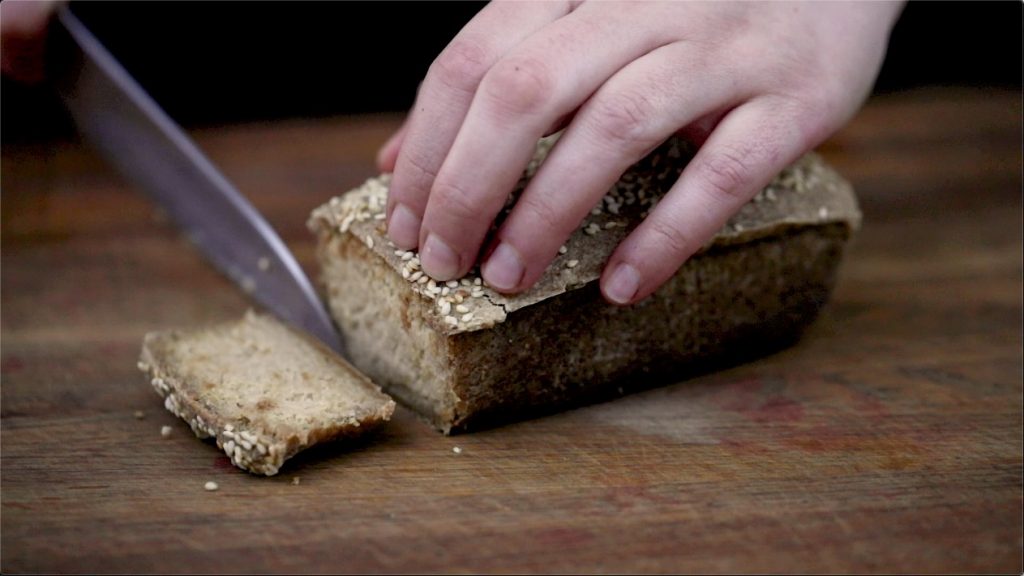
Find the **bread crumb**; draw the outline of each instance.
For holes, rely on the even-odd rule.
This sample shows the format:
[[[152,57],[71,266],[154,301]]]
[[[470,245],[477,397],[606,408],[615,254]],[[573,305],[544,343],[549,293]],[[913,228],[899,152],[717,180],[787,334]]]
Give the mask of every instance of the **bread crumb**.
[[[141,410],[135,410],[133,413],[134,418],[140,420],[144,419],[145,417],[145,413]]]
[[[452,448],[453,453],[457,454],[461,454],[462,452],[462,448],[457,446],[456,446]]]
[[[217,483],[213,481],[207,481],[204,485],[204,490],[212,492],[212,491],[216,491],[220,488],[219,487]]]
[[[165,425],[160,428],[160,433],[163,438],[169,438],[171,435],[172,431],[172,427],[167,425]]]
[[[247,294],[251,294],[255,292],[257,286],[255,280],[248,276],[244,276],[241,280],[240,284],[242,288]]]
[[[565,266],[570,269],[575,267],[579,264],[579,260],[575,259],[572,259],[567,262],[566,262]]]
[[[296,476],[297,477],[293,477],[291,482],[293,486],[294,485],[300,485],[301,481],[301,478]]]

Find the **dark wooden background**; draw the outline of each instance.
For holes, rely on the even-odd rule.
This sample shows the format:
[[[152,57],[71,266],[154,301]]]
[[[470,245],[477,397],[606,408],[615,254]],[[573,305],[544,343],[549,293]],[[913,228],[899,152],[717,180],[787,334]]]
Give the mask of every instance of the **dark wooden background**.
[[[845,261],[833,301],[799,345],[761,361],[600,405],[470,435],[444,438],[404,410],[374,439],[301,455],[270,480],[241,473],[166,411],[134,366],[144,332],[238,317],[249,305],[242,293],[212,270],[141,197],[77,144],[4,146],[2,158],[2,459],[2,572],[438,572],[777,572],[1022,572],[1022,100],[1018,92],[935,90],[878,97],[822,150],[860,191],[866,220]],[[252,125],[197,132],[198,142],[275,225],[311,273],[313,241],[303,226],[309,209],[371,175],[373,151],[399,119],[382,115]],[[217,493],[202,490],[208,479],[220,483]],[[163,424],[174,430],[166,440],[158,432]]]

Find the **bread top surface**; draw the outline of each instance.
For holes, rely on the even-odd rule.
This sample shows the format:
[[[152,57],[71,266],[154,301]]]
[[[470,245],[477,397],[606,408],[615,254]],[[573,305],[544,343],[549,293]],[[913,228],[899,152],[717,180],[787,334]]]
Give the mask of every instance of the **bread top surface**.
[[[605,262],[618,244],[639,224],[676,181],[692,154],[687,142],[674,137],[629,169],[576,229],[539,281],[530,290],[514,295],[499,294],[482,283],[477,267],[459,281],[436,282],[423,275],[416,252],[397,250],[387,237],[384,221],[390,174],[381,175],[313,210],[308,226],[321,237],[348,235],[361,242],[407,280],[412,291],[433,302],[433,316],[428,319],[436,330],[448,335],[488,328],[505,320],[509,313],[598,280]],[[736,213],[700,252],[719,246],[740,244],[783,234],[789,229],[838,223],[852,230],[859,227],[861,216],[852,187],[817,155],[810,153],[787,168]],[[536,153],[499,216],[500,223],[544,159],[556,139],[550,138],[540,141]]]
[[[242,320],[190,331],[170,331],[147,334],[144,345],[151,360],[179,392],[195,399],[224,422],[232,423],[243,422],[279,437],[304,437],[314,431],[359,424],[364,419],[389,415],[394,402],[364,376],[322,346],[287,327],[272,317],[249,312]]]

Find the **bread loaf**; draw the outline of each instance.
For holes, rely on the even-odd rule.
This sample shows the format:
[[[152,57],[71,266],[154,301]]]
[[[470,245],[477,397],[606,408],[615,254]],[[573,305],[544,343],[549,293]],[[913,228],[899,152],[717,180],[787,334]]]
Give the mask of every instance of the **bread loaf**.
[[[314,210],[308,224],[318,237],[318,257],[331,308],[356,365],[393,396],[417,411],[446,433],[499,423],[676,381],[698,371],[754,357],[792,343],[827,301],[846,241],[861,219],[852,188],[816,155],[807,155],[782,173],[737,214],[654,295],[630,307],[611,306],[602,300],[597,281],[611,251],[649,212],[677,178],[690,156],[686,143],[673,138],[630,169],[585,220],[535,287],[516,296],[502,295],[485,286],[476,269],[460,281],[436,282],[423,275],[416,253],[397,250],[385,237],[384,215],[389,175],[380,176]],[[543,140],[505,211],[541,163],[551,142]]]
[[[164,398],[165,408],[185,420],[200,439],[213,437],[235,465],[256,474],[275,475],[286,459],[315,444],[362,433],[391,418],[395,403],[361,374],[324,347],[268,316],[249,313],[240,321],[194,330],[149,333],[145,338],[138,367],[148,374],[154,390]]]

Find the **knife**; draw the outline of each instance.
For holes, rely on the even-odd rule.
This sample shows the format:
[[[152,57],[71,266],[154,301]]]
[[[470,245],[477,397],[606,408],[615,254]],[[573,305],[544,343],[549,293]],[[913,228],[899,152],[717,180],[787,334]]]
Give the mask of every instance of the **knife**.
[[[337,353],[344,355],[343,345],[324,306],[297,261],[271,226],[219,171],[186,134],[142,88],[65,4],[57,11],[51,31],[48,72],[80,132],[110,164],[157,202],[183,231],[191,242],[217,267],[259,303],[289,323],[312,334]]]

